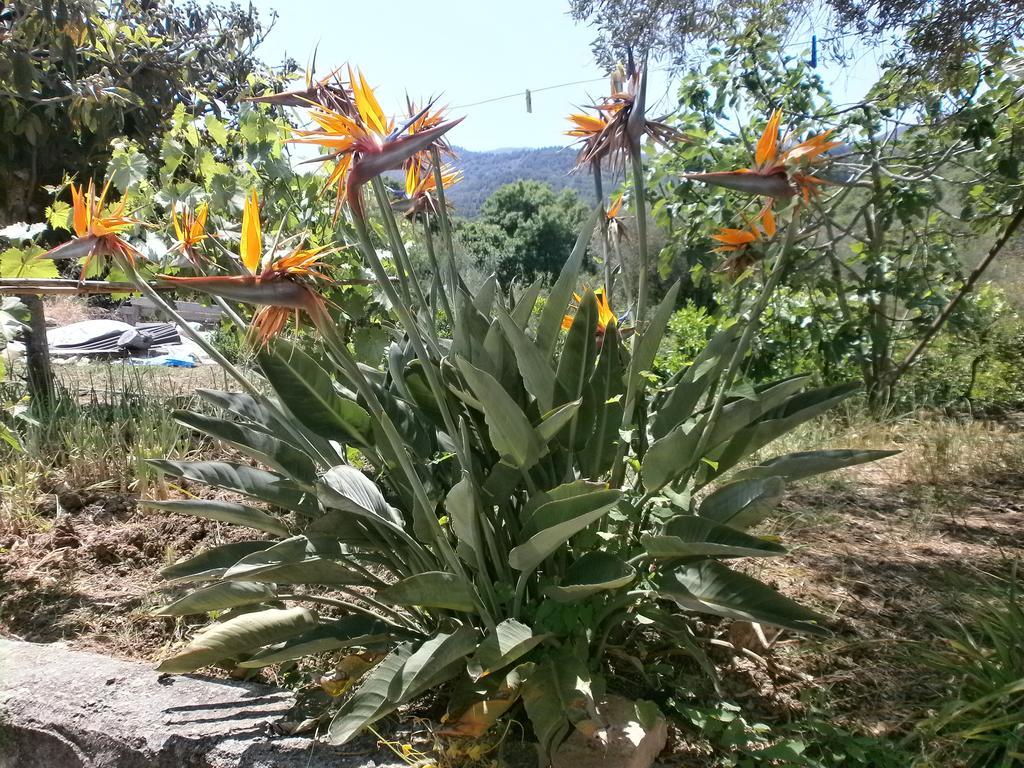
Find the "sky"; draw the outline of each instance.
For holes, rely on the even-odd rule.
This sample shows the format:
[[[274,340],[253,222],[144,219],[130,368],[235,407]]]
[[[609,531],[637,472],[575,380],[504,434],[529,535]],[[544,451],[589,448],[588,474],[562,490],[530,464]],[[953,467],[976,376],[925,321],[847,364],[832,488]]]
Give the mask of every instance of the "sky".
[[[567,114],[607,91],[606,74],[595,64],[590,47],[595,31],[570,19],[566,0],[518,0],[509,3],[492,0],[387,0],[251,0],[265,18],[275,9],[279,19],[259,52],[272,65],[290,56],[305,67],[315,49],[318,75],[348,62],[361,68],[386,109],[402,110],[406,91],[417,101],[437,94],[455,115],[468,118],[451,133],[452,143],[471,150],[564,145],[571,141],[564,135]],[[878,72],[868,51],[855,65],[824,72],[840,103],[861,97]],[[652,114],[671,110],[674,92],[667,73],[654,70],[649,79],[648,99]],[[532,113],[526,111],[525,89],[532,89]],[[591,81],[547,90],[541,88],[579,81]],[[482,104],[478,102],[512,94],[509,98]],[[434,21],[439,8],[443,23]]]

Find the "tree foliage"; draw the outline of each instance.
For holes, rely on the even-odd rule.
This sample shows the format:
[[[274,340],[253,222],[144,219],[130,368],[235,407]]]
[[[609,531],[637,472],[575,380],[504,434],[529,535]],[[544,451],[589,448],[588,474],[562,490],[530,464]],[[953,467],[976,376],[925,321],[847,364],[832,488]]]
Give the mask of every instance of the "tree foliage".
[[[459,232],[470,258],[494,270],[503,285],[520,276],[532,280],[541,275],[557,275],[576,239],[580,225],[586,217],[587,209],[573,190],[567,190],[557,193],[546,183],[530,180],[521,180],[500,187],[485,201],[476,220],[459,224]]]
[[[18,0],[4,4],[0,20],[0,224],[41,218],[46,194],[40,188],[59,184],[65,174],[88,176],[107,165],[115,138],[136,141],[143,155],[155,160],[161,148],[158,142],[179,105],[190,118],[223,117],[225,107],[247,93],[252,75],[266,72],[253,53],[267,32],[255,10],[237,5],[174,3],[169,0],[61,0]]]

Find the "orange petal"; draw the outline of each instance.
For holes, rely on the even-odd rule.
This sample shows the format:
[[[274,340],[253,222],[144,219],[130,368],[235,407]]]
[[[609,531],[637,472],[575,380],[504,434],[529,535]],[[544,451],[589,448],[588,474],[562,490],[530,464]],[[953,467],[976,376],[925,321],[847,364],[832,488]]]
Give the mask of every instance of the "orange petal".
[[[758,142],[755,152],[755,164],[758,166],[763,166],[770,160],[774,160],[777,152],[779,133],[779,126],[782,115],[781,110],[778,109],[773,112],[763,133]]]
[[[261,227],[259,215],[259,201],[257,191],[252,189],[246,199],[243,213],[240,252],[242,263],[251,274],[256,273],[260,263],[262,251],[262,242]]]

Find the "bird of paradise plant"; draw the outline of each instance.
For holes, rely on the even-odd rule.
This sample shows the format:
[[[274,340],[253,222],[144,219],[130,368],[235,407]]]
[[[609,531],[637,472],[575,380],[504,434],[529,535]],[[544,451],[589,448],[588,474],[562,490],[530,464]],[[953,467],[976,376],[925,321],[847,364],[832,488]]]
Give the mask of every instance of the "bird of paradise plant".
[[[815,169],[822,167],[827,161],[827,153],[842,143],[831,139],[832,130],[817,134],[789,148],[785,148],[785,139],[780,139],[781,110],[774,110],[755,148],[754,163],[749,167],[728,171],[685,174],[687,178],[745,193],[767,197],[767,208],[776,200],[788,200],[798,194],[806,203],[827,181],[815,175]]]
[[[107,181],[97,198],[94,183],[91,179],[86,190],[72,182],[71,187],[73,206],[72,221],[75,238],[42,254],[40,258],[82,260],[81,274],[83,278],[88,274],[92,258],[122,258],[133,264],[142,255],[120,235],[138,225],[143,225],[142,221],[126,213],[127,200],[123,197],[112,210],[104,212],[105,201],[111,182]]]
[[[305,312],[317,326],[329,321],[326,302],[309,280],[314,279],[329,281],[322,271],[321,260],[326,253],[326,248],[296,249],[282,257],[274,258],[269,254],[264,259],[258,193],[252,189],[246,199],[243,213],[240,249],[240,260],[246,274],[185,277],[162,275],[158,278],[166,283],[245,303],[262,305],[253,318],[250,330],[252,340],[265,347],[282,331],[293,313],[298,324],[300,312]]]
[[[621,346],[626,318],[616,318],[606,290],[574,292],[600,211],[589,219],[539,312],[540,283],[510,295],[492,279],[473,292],[457,276],[435,286],[445,304],[449,338],[411,269],[399,230],[375,169],[399,166],[423,148],[401,140],[426,135],[441,227],[448,221],[437,139],[449,121],[417,134],[396,133],[360,78],[352,89],[356,110],[345,133],[318,132],[315,139],[338,152],[350,138],[346,203],[364,255],[398,320],[386,364],[360,366],[314,291],[321,251],[297,251],[279,260],[263,254],[256,194],[247,199],[240,256],[246,275],[172,282],[271,307],[254,364],[263,379],[246,394],[204,392],[225,416],[177,411],[177,420],[227,441],[260,464],[166,460],[152,462],[160,471],[245,496],[245,503],[191,499],[147,502],[159,509],[244,524],[265,535],[216,547],[164,569],[172,583],[198,586],[158,611],[167,617],[220,611],[217,622],[162,662],[161,671],[180,674],[221,662],[254,669],[326,652],[340,656],[324,690],[340,695],[326,737],[340,744],[430,690],[446,691],[446,732],[479,736],[515,707],[523,710],[544,756],[554,754],[573,728],[593,734],[609,666],[606,650],[635,640],[684,652],[713,672],[692,618],[698,613],[772,624],[800,632],[820,632],[826,619],[729,564],[735,558],[781,556],[782,544],[747,530],[769,512],[787,480],[880,458],[884,453],[858,450],[787,454],[747,467],[751,454],[853,392],[854,386],[804,391],[801,378],[772,382],[748,399],[733,385],[794,238],[796,215],[776,248],[776,266],[744,319],[716,334],[697,360],[634,408],[676,303],[678,282],[636,330],[630,355]],[[397,275],[386,272],[371,238],[358,187],[372,181]],[[323,320],[315,355],[280,334],[290,308],[310,309]],[[643,189],[639,155],[633,153],[637,228],[642,249]],[[383,142],[374,151],[352,148],[370,140]]]
[[[320,128],[313,130],[296,130],[291,142],[319,146],[328,150],[323,160],[333,160],[337,163],[328,178],[327,186],[336,186],[338,211],[344,199],[353,213],[362,217],[361,186],[385,171],[400,169],[404,163],[418,153],[428,150],[461,120],[443,122],[415,133],[408,132],[430,110],[429,106],[396,128],[394,121],[385,114],[362,72],[354,73],[349,69],[349,80],[353,95],[354,114],[345,114],[322,103],[311,103],[310,117]]]
[[[208,205],[204,203],[198,206],[194,212],[186,209],[179,215],[177,205],[173,206],[171,211],[172,223],[177,240],[169,252],[179,252],[186,256],[194,265],[199,265],[201,257],[196,248],[209,237],[206,231],[206,224],[208,216]]]
[[[760,218],[760,227],[757,222],[747,224],[746,228],[734,228],[724,227],[711,237],[721,245],[711,249],[717,253],[727,255],[720,267],[720,271],[725,272],[734,280],[744,274],[748,268],[758,261],[758,256],[753,250],[754,245],[765,238],[770,239],[775,236],[777,229],[774,215],[770,209],[765,209]]]

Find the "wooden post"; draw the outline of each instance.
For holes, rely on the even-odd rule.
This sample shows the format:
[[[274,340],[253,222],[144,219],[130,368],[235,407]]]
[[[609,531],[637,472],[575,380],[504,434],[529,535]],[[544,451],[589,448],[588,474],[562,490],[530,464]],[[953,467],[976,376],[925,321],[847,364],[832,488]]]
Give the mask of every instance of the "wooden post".
[[[27,295],[22,297],[22,302],[30,312],[29,332],[26,344],[26,358],[29,388],[34,404],[38,403],[44,409],[49,409],[55,401],[54,381],[48,348],[43,300],[36,295]]]

